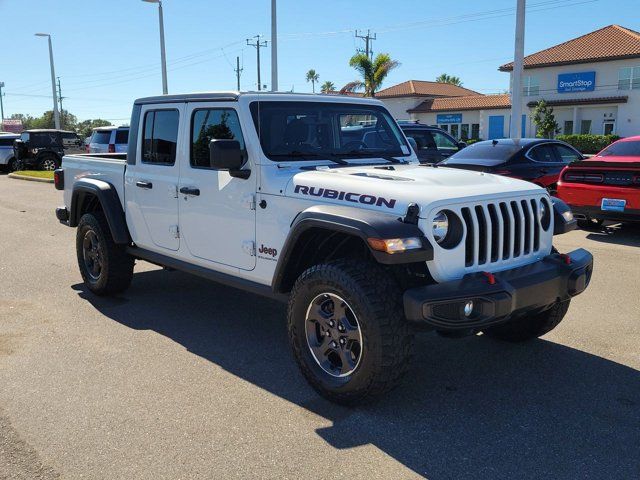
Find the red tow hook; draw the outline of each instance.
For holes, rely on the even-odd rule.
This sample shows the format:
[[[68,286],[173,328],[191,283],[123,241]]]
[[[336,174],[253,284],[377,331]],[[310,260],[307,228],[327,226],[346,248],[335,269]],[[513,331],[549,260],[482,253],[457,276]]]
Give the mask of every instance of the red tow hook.
[[[494,285],[496,282],[495,276],[492,273],[484,271],[481,273],[486,277],[488,282],[490,285]]]
[[[571,263],[571,257],[567,254],[559,254],[560,258],[564,261],[565,264],[570,265]]]

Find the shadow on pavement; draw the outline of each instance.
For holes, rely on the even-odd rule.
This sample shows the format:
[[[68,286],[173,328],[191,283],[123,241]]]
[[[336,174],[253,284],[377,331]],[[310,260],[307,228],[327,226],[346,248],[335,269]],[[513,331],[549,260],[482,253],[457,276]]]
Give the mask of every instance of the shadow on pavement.
[[[640,371],[569,347],[542,340],[523,345],[509,345],[478,336],[453,341],[425,333],[418,337],[414,363],[403,385],[374,405],[352,409],[336,406],[317,396],[300,375],[288,347],[285,325],[285,306],[274,301],[212,283],[182,273],[156,270],[136,274],[131,289],[118,299],[99,298],[87,292],[82,284],[72,287],[106,316],[133,329],[156,331],[237,376],[332,421],[334,426],[318,430],[317,434],[337,450],[371,443],[399,462],[429,479],[496,478],[638,478],[640,467]]]
[[[595,230],[588,234],[586,238],[597,242],[631,246],[636,247],[640,247],[640,224],[628,223],[630,224],[615,224],[606,226],[596,231]]]

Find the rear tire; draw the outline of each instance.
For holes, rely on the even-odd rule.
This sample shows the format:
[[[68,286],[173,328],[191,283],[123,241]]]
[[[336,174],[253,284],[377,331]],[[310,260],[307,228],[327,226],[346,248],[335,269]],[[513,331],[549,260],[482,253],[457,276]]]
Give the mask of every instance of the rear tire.
[[[76,236],[76,245],[78,265],[84,282],[88,289],[97,295],[108,295],[121,292],[129,288],[133,275],[133,270],[135,261],[133,257],[126,253],[126,246],[114,243],[103,212],[92,212],[82,216],[78,225]]]
[[[413,344],[413,331],[403,315],[401,291],[393,278],[378,265],[370,262],[341,259],[309,268],[298,278],[291,293],[288,309],[288,330],[290,343],[297,362],[305,378],[316,391],[329,400],[341,404],[352,405],[369,401],[392,389],[406,372],[410,363]]]
[[[45,155],[40,161],[40,169],[47,171],[53,171],[58,168],[60,163],[58,159],[53,155]]]
[[[570,303],[569,299],[564,301],[556,302],[551,308],[539,313],[516,319],[504,324],[489,328],[483,332],[485,335],[505,341],[514,342],[524,342],[542,336],[551,331],[561,322],[568,310]]]

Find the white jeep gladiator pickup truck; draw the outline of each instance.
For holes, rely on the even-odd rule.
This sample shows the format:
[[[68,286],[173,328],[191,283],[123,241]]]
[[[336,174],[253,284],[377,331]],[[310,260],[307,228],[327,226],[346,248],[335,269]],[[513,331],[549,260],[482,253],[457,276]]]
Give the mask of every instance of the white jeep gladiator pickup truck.
[[[64,205],[55,211],[60,222],[77,229],[76,249],[79,268],[87,288],[99,296],[121,292],[131,284],[135,259],[188,272],[253,292],[288,300],[288,331],[293,352],[304,376],[319,393],[338,403],[355,404],[391,389],[407,369],[417,326],[452,336],[482,333],[509,341],[521,341],[541,336],[556,327],[568,310],[570,298],[584,291],[591,279],[593,256],[583,249],[560,255],[552,246],[552,237],[576,227],[569,208],[534,184],[480,172],[420,165],[410,144],[382,103],[376,100],[324,95],[225,92],[159,96],[139,99],[134,103],[127,154],[68,155],[55,173],[56,188],[64,191]]]

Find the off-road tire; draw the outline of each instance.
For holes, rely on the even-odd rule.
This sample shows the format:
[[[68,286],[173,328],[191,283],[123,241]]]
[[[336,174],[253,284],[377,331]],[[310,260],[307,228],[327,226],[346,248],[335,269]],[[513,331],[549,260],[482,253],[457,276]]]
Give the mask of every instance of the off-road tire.
[[[539,313],[512,320],[504,324],[489,328],[483,332],[486,335],[498,339],[511,342],[522,342],[537,338],[546,334],[553,330],[562,320],[567,312],[570,304],[570,300],[556,302],[551,308]]]
[[[90,291],[99,296],[114,294],[124,291],[129,287],[132,280],[135,261],[133,257],[126,253],[125,245],[114,244],[105,216],[102,212],[84,213],[79,222],[76,234],[76,246],[78,265],[85,284]],[[102,265],[97,279],[90,271],[85,260],[84,243],[88,232],[93,232],[97,240]]]
[[[16,159],[15,158],[11,158],[7,163],[5,168],[8,173],[11,173],[17,170],[18,163]]]
[[[60,161],[55,155],[51,154],[45,154],[39,161],[39,165],[40,169],[48,171],[52,171],[60,167]]]
[[[378,265],[371,262],[340,259],[311,267],[302,273],[295,283],[288,303],[288,331],[290,343],[297,362],[303,374],[312,387],[323,396],[333,402],[349,405],[367,402],[387,392],[397,385],[409,367],[412,355],[414,337],[412,328],[404,317],[402,303],[402,294],[394,279]],[[336,378],[324,371],[316,361],[307,342],[305,326],[307,311],[313,299],[324,293],[336,294],[347,302],[357,319],[362,336],[362,345],[360,361],[354,371],[347,376]]]

